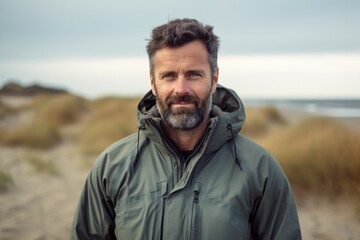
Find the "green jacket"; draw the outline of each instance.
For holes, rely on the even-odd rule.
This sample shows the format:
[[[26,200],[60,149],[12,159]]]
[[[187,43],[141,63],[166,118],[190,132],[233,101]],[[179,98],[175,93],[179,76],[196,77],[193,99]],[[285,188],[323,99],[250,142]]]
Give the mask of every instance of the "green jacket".
[[[245,114],[242,102],[232,90],[219,86],[213,98],[213,106],[207,130],[194,152],[186,159],[165,135],[161,127],[161,119],[156,107],[155,97],[149,92],[138,105],[138,132],[113,144],[100,155],[89,174],[79,201],[73,224],[72,239],[98,239],[157,240],[162,239],[166,240],[179,239],[185,240],[200,239],[204,240],[251,239],[277,239],[281,240],[302,239],[295,203],[291,189],[284,173],[275,159],[264,149],[238,133],[245,119]]]

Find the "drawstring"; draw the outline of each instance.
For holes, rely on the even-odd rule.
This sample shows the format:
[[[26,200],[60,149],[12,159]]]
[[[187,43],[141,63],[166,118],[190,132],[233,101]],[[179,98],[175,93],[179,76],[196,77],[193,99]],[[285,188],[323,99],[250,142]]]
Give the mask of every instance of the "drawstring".
[[[140,131],[145,129],[145,125],[143,124],[138,128],[137,139],[136,156],[134,161],[133,163],[133,167],[134,169],[137,163],[139,158],[140,146]]]
[[[232,130],[232,125],[229,123],[227,126],[227,128],[230,132],[232,141],[233,143],[235,157],[235,161],[239,166],[240,170],[242,170],[241,163],[240,165],[240,160],[238,158],[237,154],[237,150],[235,142],[235,138]]]
[[[136,154],[135,159],[133,163],[133,167],[134,169],[139,159],[140,151],[140,131],[145,129],[145,124],[142,124],[138,129],[137,137],[137,141]],[[227,125],[227,129],[230,131],[231,137],[233,144],[234,149],[235,161],[239,166],[240,170],[243,170],[241,166],[240,161],[237,155],[237,150],[235,142],[235,138],[234,134],[232,130],[232,126],[230,123]]]

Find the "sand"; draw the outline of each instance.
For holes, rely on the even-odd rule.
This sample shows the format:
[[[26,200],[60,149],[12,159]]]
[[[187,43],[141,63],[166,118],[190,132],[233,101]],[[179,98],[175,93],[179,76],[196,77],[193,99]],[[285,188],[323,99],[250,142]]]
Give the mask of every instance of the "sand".
[[[0,146],[0,169],[10,173],[14,179],[14,183],[9,191],[0,193],[0,240],[19,239],[35,240],[46,239],[69,239],[72,221],[78,198],[89,169],[84,163],[86,159],[80,152],[73,137],[80,128],[75,125],[63,129],[64,141],[55,148],[45,151],[37,151],[24,148]],[[299,216],[303,235],[303,239],[309,240],[316,239],[359,239],[360,233],[360,223],[356,218],[352,206],[342,199],[332,201],[312,196],[302,196],[301,200],[297,198]],[[36,171],[33,166],[29,163],[28,159],[33,157],[53,162],[58,173]],[[13,119],[11,121],[5,120],[0,124],[6,124],[10,126],[25,120]]]
[[[42,152],[18,148],[0,147],[0,157],[1,161],[0,168],[5,169],[10,173],[15,181],[10,191],[4,193],[0,193],[0,239],[69,239],[71,227],[71,223],[81,189],[87,174],[88,170],[82,163],[81,157],[71,141],[65,141],[59,146],[47,152]],[[36,171],[32,165],[28,163],[28,158],[37,158],[55,163],[56,172],[48,171]]]

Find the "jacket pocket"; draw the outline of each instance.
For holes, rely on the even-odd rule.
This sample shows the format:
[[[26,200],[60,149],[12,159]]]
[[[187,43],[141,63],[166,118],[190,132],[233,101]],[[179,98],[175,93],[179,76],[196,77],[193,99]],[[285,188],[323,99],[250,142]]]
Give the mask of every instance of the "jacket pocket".
[[[199,215],[200,215],[199,210],[200,191],[201,187],[200,183],[195,183],[195,185],[193,191],[193,200],[192,204],[191,221],[191,229],[190,233],[191,233],[190,239],[193,240],[201,239],[200,238],[200,234]]]
[[[116,222],[115,231],[117,238],[122,239],[161,239],[163,220],[163,214],[164,202],[163,195],[166,194],[167,184],[166,182],[160,182],[156,184],[156,190],[144,194],[123,198],[121,202],[119,202],[115,209],[116,215],[115,224]],[[138,191],[142,193],[143,191]]]

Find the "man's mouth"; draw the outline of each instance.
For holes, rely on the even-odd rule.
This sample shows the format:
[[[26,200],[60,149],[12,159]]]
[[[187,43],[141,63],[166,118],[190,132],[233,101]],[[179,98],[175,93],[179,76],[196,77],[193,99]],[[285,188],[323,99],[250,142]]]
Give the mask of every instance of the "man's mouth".
[[[176,103],[172,103],[172,105],[192,105],[196,103],[193,102],[174,102]]]
[[[181,108],[185,109],[189,108],[190,109],[194,108],[195,104],[196,103],[190,102],[179,102],[171,104],[171,106],[174,110],[177,109],[181,109]]]

